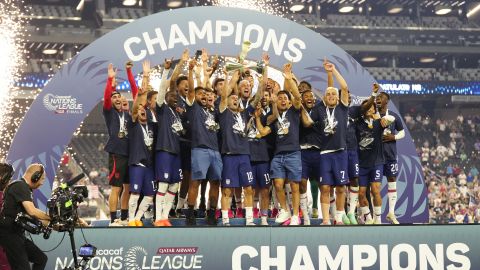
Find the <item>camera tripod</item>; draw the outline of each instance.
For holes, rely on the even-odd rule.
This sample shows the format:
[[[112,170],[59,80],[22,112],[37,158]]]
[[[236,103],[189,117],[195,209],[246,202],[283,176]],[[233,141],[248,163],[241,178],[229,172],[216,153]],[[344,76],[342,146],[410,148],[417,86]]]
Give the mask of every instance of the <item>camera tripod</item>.
[[[67,267],[62,270],[87,270],[88,265],[87,267],[88,261],[92,258],[84,257],[79,263],[77,256],[74,235],[74,226],[69,226],[69,228],[65,230],[68,231],[69,236],[70,240],[74,264],[72,267]]]

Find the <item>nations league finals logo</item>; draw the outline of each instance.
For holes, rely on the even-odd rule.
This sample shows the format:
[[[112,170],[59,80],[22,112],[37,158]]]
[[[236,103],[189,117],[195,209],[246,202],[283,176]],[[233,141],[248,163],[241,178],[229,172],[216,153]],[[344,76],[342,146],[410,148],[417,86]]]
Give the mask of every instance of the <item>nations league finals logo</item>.
[[[83,104],[77,102],[77,99],[71,96],[72,95],[66,96],[62,96],[50,94],[46,94],[43,99],[43,104],[47,110],[55,112],[57,114],[83,114]]]
[[[153,255],[150,255],[146,248],[142,246],[134,246],[127,249],[124,246],[116,249],[98,249],[95,257],[88,262],[88,269],[95,270],[118,270],[122,269],[126,270],[161,269],[202,269],[203,255],[198,254],[199,247],[159,247]],[[73,266],[73,258],[65,257],[57,257],[54,270],[60,270]]]

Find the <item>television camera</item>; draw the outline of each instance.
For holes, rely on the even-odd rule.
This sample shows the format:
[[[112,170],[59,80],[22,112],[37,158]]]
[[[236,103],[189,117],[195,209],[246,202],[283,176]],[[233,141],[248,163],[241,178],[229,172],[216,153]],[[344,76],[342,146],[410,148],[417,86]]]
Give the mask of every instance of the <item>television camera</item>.
[[[53,190],[51,197],[47,202],[48,213],[50,220],[48,226],[44,226],[41,221],[22,213],[18,214],[15,220],[18,225],[27,231],[33,234],[43,234],[44,239],[48,239],[53,229],[60,232],[68,232],[70,237],[70,241],[72,249],[72,253],[74,261],[74,268],[66,268],[69,269],[85,269],[88,260],[94,257],[96,252],[96,248],[88,244],[81,247],[79,256],[83,259],[83,265],[78,262],[73,231],[79,220],[78,213],[77,214],[78,205],[83,202],[86,197],[88,197],[88,190],[86,186],[73,186],[86,175],[83,173],[66,182],[60,184],[57,188]]]

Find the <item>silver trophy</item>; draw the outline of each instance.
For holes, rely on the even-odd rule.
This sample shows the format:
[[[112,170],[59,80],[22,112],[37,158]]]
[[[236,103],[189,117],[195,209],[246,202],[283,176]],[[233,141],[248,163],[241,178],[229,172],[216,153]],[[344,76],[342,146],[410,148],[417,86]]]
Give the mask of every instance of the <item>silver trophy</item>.
[[[263,61],[259,61],[255,64],[252,64],[248,65],[244,64],[246,57],[251,48],[250,49],[251,42],[247,40],[242,43],[242,47],[241,51],[239,55],[239,60],[238,62],[232,61],[228,61],[226,62],[225,67],[228,73],[229,72],[239,70],[243,73],[244,71],[248,69],[256,71],[257,73],[262,74],[265,67],[265,63]]]

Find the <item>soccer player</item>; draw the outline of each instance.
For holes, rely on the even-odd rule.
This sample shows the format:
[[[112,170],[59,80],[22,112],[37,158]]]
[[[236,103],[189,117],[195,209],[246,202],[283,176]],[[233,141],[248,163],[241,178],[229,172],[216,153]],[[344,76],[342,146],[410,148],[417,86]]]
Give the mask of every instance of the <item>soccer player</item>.
[[[217,133],[220,128],[215,117],[215,113],[208,108],[206,91],[203,87],[199,86],[195,88],[193,78],[193,69],[196,64],[195,59],[189,62],[188,84],[189,83],[187,99],[187,103],[189,112],[188,114],[191,130],[192,138],[191,162],[192,178],[188,192],[188,207],[186,217],[186,225],[196,225],[194,213],[194,207],[197,199],[199,186],[202,180],[208,179],[210,184],[209,197],[210,208],[207,213],[207,223],[210,225],[216,225],[215,211],[217,205],[222,168],[222,162],[219,150]]]
[[[382,135],[384,130],[383,125],[393,122],[394,116],[385,116],[382,124],[380,118],[376,113],[374,103],[371,99],[363,101],[361,111],[363,116],[356,122],[356,135],[358,143],[359,163],[360,168],[359,173],[359,198],[361,214],[360,221],[366,224],[381,224],[381,214],[382,200],[380,192],[383,173],[383,165],[385,160],[383,152],[384,145],[382,141]],[[373,205],[375,220],[372,219],[368,205],[368,201],[366,196],[367,186],[369,186],[373,197]],[[374,89],[372,96],[377,96],[378,88]]]
[[[304,127],[303,124],[300,128],[300,141],[302,164],[302,180],[300,186],[300,209],[302,210],[303,218],[303,225],[310,225],[310,218],[308,212],[308,206],[307,193],[308,179],[311,183],[318,182],[320,175],[319,164],[321,163],[320,159],[321,139],[320,133],[315,131],[313,127]],[[302,99],[302,103],[304,110],[301,114],[307,114],[310,118],[312,113],[316,113],[318,111],[312,110],[316,103],[316,98],[311,90],[304,90],[301,95]],[[317,185],[311,187],[318,189]],[[313,197],[314,202],[318,197]]]
[[[228,210],[230,206],[230,199],[233,188],[238,188],[243,187],[245,196],[246,226],[254,226],[253,217],[253,191],[252,187],[254,180],[252,170],[250,163],[250,151],[247,138],[247,111],[241,111],[239,103],[241,102],[236,92],[228,93],[232,90],[225,84],[224,88],[221,93],[221,99],[219,108],[221,133],[222,142],[221,144],[223,169],[222,174],[222,196],[221,200],[222,216],[222,222],[224,226],[229,226]]]
[[[254,99],[247,109],[252,116],[248,125],[248,137],[250,149],[250,155],[251,165],[257,193],[260,200],[260,209],[261,225],[268,225],[268,210],[270,201],[269,194],[271,185],[270,174],[270,159],[268,147],[267,137],[262,137],[256,126],[256,117],[259,117],[263,126],[267,126],[268,117],[272,116],[272,109],[270,105],[271,92],[265,90],[268,76],[268,71],[269,57],[267,53],[262,56],[265,66],[259,87]]]
[[[183,216],[183,210],[187,196],[191,175],[191,136],[189,127],[189,123],[187,115],[187,110],[188,106],[186,100],[189,86],[188,81],[188,77],[179,73],[189,58],[189,53],[188,49],[185,49],[176,66],[168,83],[170,85],[169,89],[178,93],[178,101],[176,109],[181,118],[183,127],[186,131],[180,138],[180,154],[183,177],[180,186],[176,208],[177,217]],[[166,76],[166,72],[170,69],[172,61],[166,61],[165,65],[164,76]]]
[[[151,86],[148,85],[149,89],[144,89],[145,92],[147,92],[147,104],[148,102],[147,118],[149,122],[157,122],[155,112],[155,101],[157,92],[156,91],[152,91]],[[138,87],[131,69],[132,69],[133,65],[132,61],[128,61],[125,65],[127,74],[128,81],[130,85],[131,89],[136,89],[136,91],[138,91]]]
[[[327,87],[324,97],[322,102],[315,106],[314,110],[317,110],[319,119],[311,119],[315,121],[320,120],[319,128],[314,129],[320,131],[322,145],[321,148],[321,161],[320,166],[321,176],[319,182],[321,193],[321,206],[322,210],[323,224],[330,224],[329,214],[330,198],[330,190],[335,187],[336,199],[336,211],[334,219],[338,225],[351,224],[345,213],[345,185],[348,185],[348,165],[347,161],[348,157],[346,149],[346,138],[348,115],[348,87],[346,82],[332,63],[325,61],[324,66],[327,73],[332,73],[340,85],[341,95],[339,99],[339,89],[332,87]]]
[[[271,162],[271,177],[274,178],[274,184],[278,200],[282,208],[277,215],[275,222],[284,224],[287,220],[290,225],[300,225],[299,210],[300,199],[299,186],[301,179],[301,159],[299,139],[299,130],[301,106],[301,97],[295,84],[291,70],[291,64],[284,64],[284,74],[286,87],[290,92],[282,90],[277,93],[277,107],[278,111],[276,120],[271,127],[267,126],[263,126],[260,117],[256,117],[256,125],[261,135],[266,136],[273,131],[276,135],[276,143],[274,156]],[[292,197],[293,215],[291,215],[289,207],[287,205],[284,186],[286,181],[290,182],[292,193]]]
[[[159,119],[158,123],[155,160],[155,173],[158,184],[158,188],[156,198],[156,213],[155,226],[172,226],[168,219],[169,212],[173,205],[174,199],[183,176],[180,153],[180,136],[184,134],[185,130],[182,123],[180,116],[176,109],[178,105],[178,93],[172,90],[168,91],[165,85],[162,82],[156,98],[157,114]],[[168,73],[169,64],[167,59],[165,63],[165,68],[164,73]],[[163,74],[162,79],[164,78],[165,74]]]
[[[358,202],[358,194],[359,188],[358,184],[359,166],[358,149],[357,144],[358,144],[356,136],[356,125],[357,119],[361,117],[360,106],[351,106],[351,95],[349,95],[349,107],[347,129],[347,136],[346,140],[348,156],[348,165],[349,187],[349,207],[347,215],[351,225],[356,225],[358,224],[357,220],[355,216],[355,212]]]
[[[113,66],[113,64],[109,64],[108,69],[108,78],[104,94],[103,114],[108,131],[109,138],[105,146],[105,151],[109,153],[109,184],[113,187],[109,196],[109,206],[110,210],[111,226],[126,226],[128,222],[129,180],[128,175],[128,153],[129,149],[128,142],[128,134],[127,127],[131,120],[131,115],[122,108],[121,94],[115,90],[116,86],[116,71]],[[121,218],[117,220],[117,213],[116,215],[118,200],[121,193]],[[137,89],[132,87],[132,95],[135,97],[137,93]]]
[[[399,223],[395,215],[395,208],[397,199],[396,180],[398,173],[398,165],[397,156],[396,141],[404,138],[405,132],[400,117],[395,113],[388,110],[388,104],[390,97],[387,93],[381,92],[377,99],[377,105],[381,117],[392,115],[396,120],[386,128],[383,135],[385,162],[383,173],[387,177],[388,185],[388,199],[389,211],[386,217],[389,222],[393,224],[399,224]]]
[[[247,108],[249,103],[252,91],[252,87],[253,87],[248,79],[242,79],[238,84],[238,92],[240,97],[240,107],[242,110]]]
[[[129,219],[128,226],[143,226],[141,219],[143,215],[153,203],[153,197],[155,193],[154,188],[153,152],[154,144],[154,134],[156,127],[154,123],[147,121],[147,92],[149,80],[150,66],[150,61],[143,61],[143,78],[142,85],[134,102],[132,113],[132,121],[129,125],[128,129],[129,133],[129,167],[130,185],[129,212]],[[141,193],[143,197],[139,206],[138,203]]]

